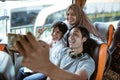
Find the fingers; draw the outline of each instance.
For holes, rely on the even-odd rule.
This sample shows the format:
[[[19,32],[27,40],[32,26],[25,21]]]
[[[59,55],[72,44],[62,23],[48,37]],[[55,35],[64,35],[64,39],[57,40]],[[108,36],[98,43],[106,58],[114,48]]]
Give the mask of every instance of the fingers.
[[[42,27],[42,29],[39,29],[38,32],[39,33],[36,38],[38,41],[43,33],[47,28]]]
[[[42,28],[42,30],[44,30],[44,26],[46,25],[43,25]]]
[[[33,49],[37,49],[38,47],[38,40],[37,42],[35,38],[29,31],[26,36],[28,40],[28,43],[29,41]]]
[[[18,39],[19,38],[17,42],[16,43],[17,48],[19,51],[23,56],[23,60],[22,65],[26,66],[33,70],[34,71],[39,71],[39,67],[41,69],[43,69],[45,65],[46,67],[48,63],[50,63],[49,58],[49,45],[48,44],[41,40],[39,40],[39,42],[35,40],[35,37],[29,32],[30,33],[26,33],[28,34],[24,36],[22,35],[18,35]],[[32,66],[31,64],[32,62]],[[45,64],[46,62],[47,64]],[[39,64],[41,65],[38,65]]]
[[[29,32],[28,31],[27,35],[22,36],[24,35],[18,35],[18,39],[19,38],[17,42],[16,43],[17,48],[20,53],[24,56],[26,57],[29,56],[30,52],[31,54],[36,48],[37,50],[37,46],[38,42],[36,41],[34,36]]]
[[[44,29],[38,29],[38,33],[41,34],[43,33]]]
[[[30,52],[30,51],[32,47],[32,46],[29,42],[29,41],[26,36],[28,35],[18,35],[19,41],[21,45],[23,48],[27,53]]]
[[[45,30],[43,26],[41,30],[40,28],[38,31],[39,34],[42,34],[44,31]]]
[[[41,34],[46,30],[48,29],[44,27],[43,27],[37,31],[39,32],[37,33]]]
[[[17,49],[21,55],[24,55],[22,56],[26,57],[26,53],[23,47],[20,42],[21,41],[17,41],[16,44]]]
[[[16,46],[18,50],[20,53],[21,54],[23,55],[23,60],[22,64],[25,66],[26,66],[35,71],[39,71],[39,68],[42,68],[40,69],[45,68],[43,67],[48,65],[45,63],[50,63],[49,58],[49,45],[43,41],[42,40],[36,41],[35,37],[29,32],[28,31],[27,35],[22,36],[24,35],[18,35],[18,41],[16,42]],[[32,66],[31,64],[32,62]],[[38,65],[39,64],[41,65]]]

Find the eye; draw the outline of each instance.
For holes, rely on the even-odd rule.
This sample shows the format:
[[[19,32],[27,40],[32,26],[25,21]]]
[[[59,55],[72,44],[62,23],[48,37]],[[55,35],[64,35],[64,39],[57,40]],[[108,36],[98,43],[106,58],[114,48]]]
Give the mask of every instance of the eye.
[[[59,31],[56,33],[61,34],[63,33]]]
[[[74,12],[73,14],[72,12],[71,16],[75,16]]]
[[[65,14],[68,16],[69,16],[69,13]]]
[[[75,36],[79,36],[78,35],[76,32],[72,34]]]

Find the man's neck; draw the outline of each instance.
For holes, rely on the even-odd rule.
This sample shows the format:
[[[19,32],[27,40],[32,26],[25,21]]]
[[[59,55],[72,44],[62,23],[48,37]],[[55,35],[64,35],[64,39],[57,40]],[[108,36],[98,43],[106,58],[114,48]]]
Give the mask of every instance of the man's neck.
[[[72,48],[71,50],[77,53],[78,54],[83,52],[83,48]]]

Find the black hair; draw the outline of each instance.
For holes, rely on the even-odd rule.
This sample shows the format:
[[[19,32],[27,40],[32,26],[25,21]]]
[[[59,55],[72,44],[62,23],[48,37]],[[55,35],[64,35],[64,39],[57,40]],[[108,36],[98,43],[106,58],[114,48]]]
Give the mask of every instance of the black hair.
[[[90,34],[88,30],[82,25],[77,25],[79,26],[75,26],[70,29],[68,34],[67,37],[67,45],[69,48],[68,38],[72,29],[74,28],[78,28],[80,31],[82,35],[82,37],[86,37],[87,39],[83,44],[84,52],[86,52],[87,44],[90,38]]]
[[[63,35],[67,32],[68,28],[66,24],[65,23],[61,21],[58,21],[54,23],[52,27],[53,28],[54,28],[58,27],[60,31],[61,31]]]
[[[70,33],[73,28],[78,28],[80,31],[82,35],[82,37],[86,37],[87,39],[90,38],[89,31],[82,25],[76,25],[78,26],[74,26],[70,29],[69,33],[70,35]]]

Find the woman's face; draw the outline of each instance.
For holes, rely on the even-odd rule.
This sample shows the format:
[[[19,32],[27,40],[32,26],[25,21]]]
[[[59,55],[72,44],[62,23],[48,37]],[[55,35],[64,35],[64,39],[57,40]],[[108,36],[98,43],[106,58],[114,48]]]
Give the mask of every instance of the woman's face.
[[[69,43],[69,47],[71,47],[73,49],[77,49],[82,47],[83,45],[84,40],[83,39],[85,38],[83,38],[81,33],[79,29],[77,28],[73,28],[70,32],[68,39]]]
[[[70,25],[74,25],[76,22],[76,16],[73,10],[71,9],[69,9],[67,13],[67,20]]]
[[[54,27],[51,35],[52,35],[52,40],[56,42],[60,40],[61,39],[63,35],[61,31],[60,31],[58,27],[55,28]]]

